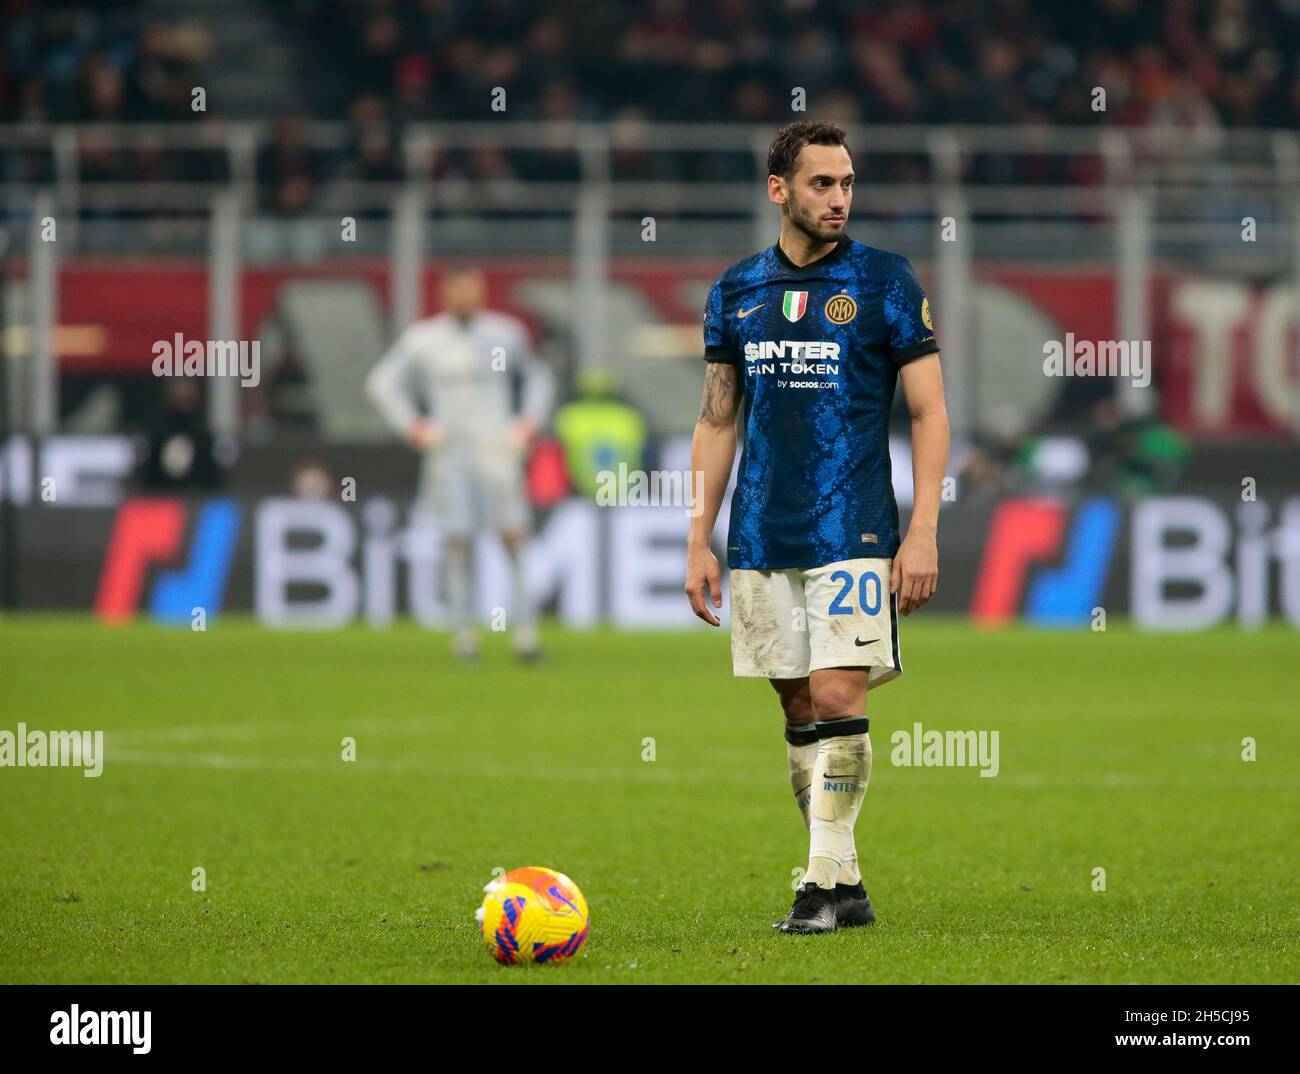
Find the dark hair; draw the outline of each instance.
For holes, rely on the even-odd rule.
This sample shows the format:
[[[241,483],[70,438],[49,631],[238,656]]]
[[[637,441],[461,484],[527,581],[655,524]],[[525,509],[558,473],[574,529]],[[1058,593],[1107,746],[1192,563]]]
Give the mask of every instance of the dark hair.
[[[778,131],[770,147],[767,160],[768,172],[789,180],[794,174],[799,153],[806,145],[843,146],[847,153],[846,134],[843,128],[833,122],[804,120],[789,124]]]

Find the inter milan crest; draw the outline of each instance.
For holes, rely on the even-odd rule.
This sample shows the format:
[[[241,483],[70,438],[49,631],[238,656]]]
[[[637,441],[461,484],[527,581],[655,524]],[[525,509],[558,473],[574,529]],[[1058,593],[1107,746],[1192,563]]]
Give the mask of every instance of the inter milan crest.
[[[795,322],[801,319],[807,309],[808,291],[786,291],[784,296],[783,307],[784,316],[788,321]]]
[[[827,320],[836,325],[842,325],[851,322],[856,316],[858,308],[854,299],[846,293],[842,292],[828,299],[824,309],[824,314]]]

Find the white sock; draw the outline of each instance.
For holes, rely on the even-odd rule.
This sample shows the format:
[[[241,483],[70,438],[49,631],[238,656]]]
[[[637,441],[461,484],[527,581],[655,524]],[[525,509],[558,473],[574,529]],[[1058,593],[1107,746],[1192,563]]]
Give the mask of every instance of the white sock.
[[[815,724],[795,725],[787,723],[785,732],[790,780],[796,803],[803,818],[806,828],[810,828],[810,811],[812,775],[819,747],[819,741]]]
[[[817,726],[821,737],[813,775],[810,830],[810,858],[805,883],[813,883],[822,888],[833,888],[840,879],[841,870],[856,854],[853,838],[853,829],[865,795],[870,773],[872,754],[867,717],[861,716],[819,722]]]
[[[527,586],[523,550],[522,546],[510,555],[512,613],[513,617],[513,628],[523,636],[531,637],[535,635],[536,615]]]
[[[458,634],[462,634],[471,628],[470,588],[470,549],[467,545],[449,541],[444,547],[444,582],[447,600],[449,624],[452,630]]]
[[[861,882],[861,874],[858,861],[854,835],[850,831],[849,840],[849,853],[845,860],[840,867],[836,883],[852,886]]]

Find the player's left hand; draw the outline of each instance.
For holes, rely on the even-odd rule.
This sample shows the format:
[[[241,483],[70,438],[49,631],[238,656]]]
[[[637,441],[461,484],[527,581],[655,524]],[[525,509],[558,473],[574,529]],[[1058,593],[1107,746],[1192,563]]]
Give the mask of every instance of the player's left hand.
[[[890,592],[897,594],[899,611],[905,616],[925,604],[937,590],[938,558],[936,533],[932,530],[919,532],[910,528],[893,562]]]

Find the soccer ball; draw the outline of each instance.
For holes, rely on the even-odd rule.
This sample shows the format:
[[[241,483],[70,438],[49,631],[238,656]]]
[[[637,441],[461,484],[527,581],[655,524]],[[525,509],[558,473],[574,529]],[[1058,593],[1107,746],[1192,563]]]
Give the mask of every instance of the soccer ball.
[[[586,900],[574,882],[563,873],[542,867],[523,867],[504,874],[485,886],[485,899],[475,915],[487,950],[502,964],[560,962],[576,955],[587,939],[589,916]]]

